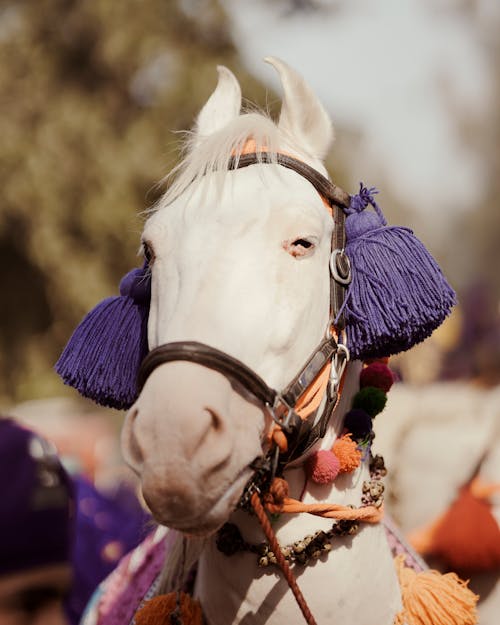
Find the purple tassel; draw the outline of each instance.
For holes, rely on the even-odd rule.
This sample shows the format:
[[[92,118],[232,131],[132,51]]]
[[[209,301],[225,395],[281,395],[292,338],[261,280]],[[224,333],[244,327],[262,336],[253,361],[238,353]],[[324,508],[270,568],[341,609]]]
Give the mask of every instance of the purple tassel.
[[[120,286],[121,295],[105,299],[86,315],[73,334],[56,364],[56,371],[63,379],[65,383],[75,388],[83,395],[102,405],[119,409],[127,409],[132,405],[137,397],[137,374],[140,364],[148,351],[147,336],[147,324],[149,312],[150,292],[150,276],[146,266],[142,269],[134,269],[122,279]]]
[[[346,252],[351,262],[352,278],[343,309],[346,322],[347,342],[352,358],[363,359],[389,356],[408,349],[429,336],[447,317],[456,301],[455,293],[447,282],[435,260],[409,228],[387,226],[381,210],[372,197],[377,192],[375,188],[368,189],[361,184],[359,194],[352,197],[346,221]],[[370,204],[376,212],[363,210]]]

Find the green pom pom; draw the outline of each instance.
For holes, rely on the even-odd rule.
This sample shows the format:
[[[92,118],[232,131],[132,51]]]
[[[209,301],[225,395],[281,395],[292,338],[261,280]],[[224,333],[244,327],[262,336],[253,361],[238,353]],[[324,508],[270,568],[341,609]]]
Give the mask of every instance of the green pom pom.
[[[387,401],[386,393],[376,387],[367,386],[360,390],[353,398],[353,408],[364,410],[367,413],[373,418],[383,410]]]

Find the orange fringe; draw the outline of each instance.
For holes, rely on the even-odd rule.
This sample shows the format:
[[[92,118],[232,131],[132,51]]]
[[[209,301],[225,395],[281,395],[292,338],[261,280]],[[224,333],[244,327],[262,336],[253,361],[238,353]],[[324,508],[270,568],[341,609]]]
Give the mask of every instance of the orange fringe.
[[[137,613],[135,617],[135,621],[136,625],[171,625],[171,615],[176,610],[178,592],[172,592],[165,595],[160,595],[149,600],[145,604]],[[201,606],[199,601],[195,600],[188,594],[180,592],[180,604],[181,618],[183,625],[203,625],[203,620]]]
[[[434,569],[418,573],[405,566],[405,555],[395,557],[395,564],[401,588],[403,610],[396,615],[393,625],[475,625],[478,621],[476,605],[479,598],[467,586],[467,582],[462,581],[454,572],[443,575]]]

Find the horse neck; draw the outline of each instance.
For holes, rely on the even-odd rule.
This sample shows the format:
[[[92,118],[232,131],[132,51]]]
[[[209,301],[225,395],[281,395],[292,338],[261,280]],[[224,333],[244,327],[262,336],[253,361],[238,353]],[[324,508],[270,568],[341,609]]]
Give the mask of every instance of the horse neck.
[[[318,623],[330,622],[333,616],[339,622],[355,622],[359,625],[391,625],[395,614],[400,608],[400,594],[390,552],[382,525],[364,526],[356,535],[337,539],[330,554],[313,565],[300,570],[299,584]],[[282,576],[275,568],[260,569],[255,553],[239,553],[229,557],[219,552],[213,537],[207,541],[200,558],[195,593],[200,600],[209,625],[238,625],[263,625],[272,616],[273,625],[300,622],[298,608]],[[369,478],[368,458],[351,474],[340,475],[332,485],[320,486],[305,480],[303,461],[297,462],[284,473],[289,484],[291,497],[301,498],[305,503],[332,502],[344,505],[360,506],[363,482]],[[328,531],[332,526],[332,520],[305,514],[282,515],[273,526],[280,545],[287,546],[319,530]],[[358,387],[360,365],[352,363],[347,373],[342,395],[325,437],[315,448],[329,449],[342,431],[344,416]],[[256,518],[242,511],[235,511],[229,521],[237,525],[246,541],[257,545],[265,540]],[[358,596],[363,593],[368,601],[364,606],[362,601],[348,602],[348,596],[351,592]]]

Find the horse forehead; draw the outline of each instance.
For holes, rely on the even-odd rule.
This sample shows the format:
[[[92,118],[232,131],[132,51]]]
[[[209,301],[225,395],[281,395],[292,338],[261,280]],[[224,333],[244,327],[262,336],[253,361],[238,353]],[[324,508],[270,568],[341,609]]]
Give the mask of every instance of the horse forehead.
[[[311,220],[319,228],[329,223],[328,215],[320,195],[309,182],[296,173],[277,165],[265,164],[203,177],[170,205],[157,211],[148,221],[145,228],[145,233],[149,230],[161,231],[170,227],[179,228],[184,232],[201,229],[208,227],[227,228],[261,224],[267,227],[279,225],[281,218],[285,221],[295,217]]]

